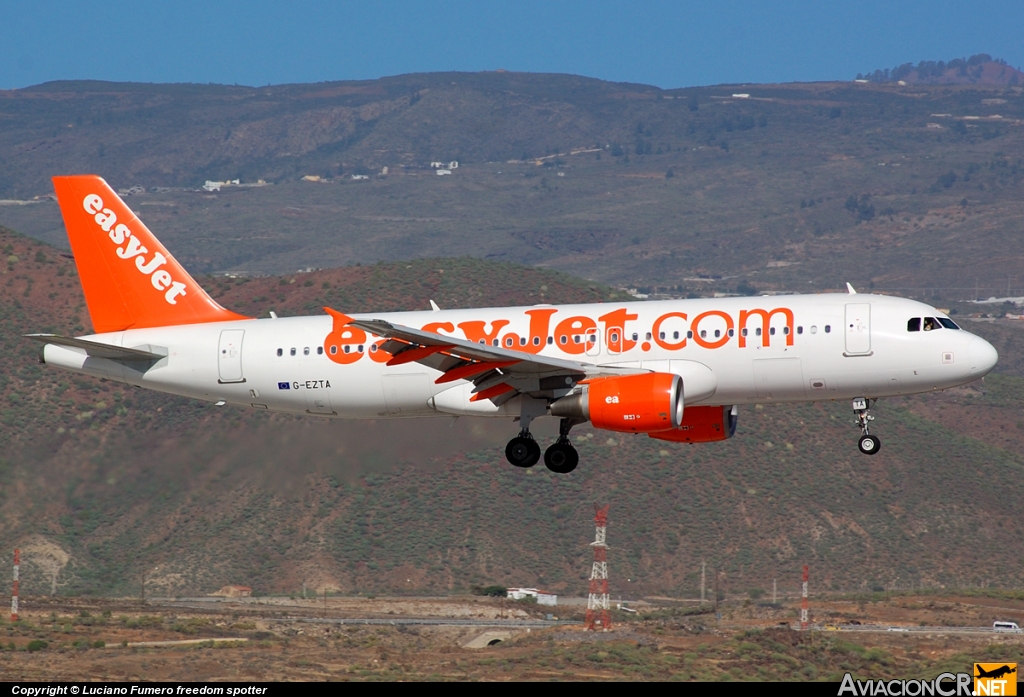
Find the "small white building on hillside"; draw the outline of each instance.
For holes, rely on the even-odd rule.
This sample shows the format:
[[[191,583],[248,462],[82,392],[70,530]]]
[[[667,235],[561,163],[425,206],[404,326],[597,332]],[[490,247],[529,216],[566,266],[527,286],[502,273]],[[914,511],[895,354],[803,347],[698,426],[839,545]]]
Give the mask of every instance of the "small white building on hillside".
[[[534,588],[507,588],[507,597],[516,600],[520,600],[532,598],[536,599],[537,605],[553,606],[557,606],[557,596],[558,595]]]

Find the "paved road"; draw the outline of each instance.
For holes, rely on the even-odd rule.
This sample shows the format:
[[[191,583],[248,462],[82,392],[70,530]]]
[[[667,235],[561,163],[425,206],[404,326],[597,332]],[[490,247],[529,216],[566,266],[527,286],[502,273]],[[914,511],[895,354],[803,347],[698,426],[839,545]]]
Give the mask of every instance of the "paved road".
[[[378,618],[316,618],[287,617],[273,620],[323,624],[352,625],[386,625],[403,626],[417,625],[491,628],[495,627],[510,628],[544,628],[568,625],[579,625],[579,622],[560,620],[522,620],[437,618],[396,618],[392,619]]]
[[[249,607],[253,611],[262,611],[266,613],[263,619],[276,622],[299,622],[344,625],[443,626],[493,628],[543,628],[581,624],[577,621],[526,619],[478,619],[433,617],[429,618],[401,617],[315,617],[320,609],[314,607],[304,608],[309,614],[305,616],[297,615],[275,615],[282,612],[295,612],[295,608],[286,606],[262,605],[256,606],[250,602]],[[151,600],[153,606],[175,607],[207,611],[214,609],[215,601],[192,598],[185,601],[177,600]],[[332,607],[331,614],[340,612]],[[231,601],[239,599],[225,599]]]
[[[1024,639],[1024,634],[1018,632],[998,631],[988,627],[960,627],[938,626],[906,626],[884,625],[828,625],[826,626],[813,626],[812,630],[826,632],[832,631],[849,632],[883,632],[929,634],[956,634],[1005,635]]]

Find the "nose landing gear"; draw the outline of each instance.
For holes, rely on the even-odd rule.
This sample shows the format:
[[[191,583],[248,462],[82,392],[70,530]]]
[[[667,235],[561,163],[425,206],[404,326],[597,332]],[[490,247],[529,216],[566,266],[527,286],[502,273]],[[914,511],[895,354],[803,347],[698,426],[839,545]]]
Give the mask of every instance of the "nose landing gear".
[[[855,423],[860,427],[862,434],[858,441],[858,448],[863,454],[872,455],[876,454],[880,449],[881,445],[880,440],[877,436],[871,435],[869,431],[869,423],[876,418],[869,413],[872,400],[865,398],[857,398],[853,400],[852,405],[857,419]]]

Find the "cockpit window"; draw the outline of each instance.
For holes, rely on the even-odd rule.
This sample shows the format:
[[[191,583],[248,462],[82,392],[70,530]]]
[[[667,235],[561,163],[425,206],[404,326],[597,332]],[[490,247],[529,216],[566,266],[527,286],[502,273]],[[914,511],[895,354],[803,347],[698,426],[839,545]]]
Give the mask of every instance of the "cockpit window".
[[[936,318],[930,317],[924,317],[923,330],[926,331],[930,331],[939,329],[943,328]]]
[[[945,318],[938,318],[938,320],[942,326],[948,329],[952,329],[959,330],[959,326],[954,323],[951,319]]]
[[[921,327],[921,317],[915,317],[908,320],[907,327],[907,332],[916,332],[920,331]]]

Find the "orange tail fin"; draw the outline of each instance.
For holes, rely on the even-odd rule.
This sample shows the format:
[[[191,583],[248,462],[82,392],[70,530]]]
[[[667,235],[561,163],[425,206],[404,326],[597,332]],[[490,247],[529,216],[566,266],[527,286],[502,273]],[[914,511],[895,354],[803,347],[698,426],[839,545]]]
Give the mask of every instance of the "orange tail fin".
[[[56,194],[65,223],[95,333],[102,333],[127,329],[235,320],[250,318],[226,310],[214,301],[174,259],[148,229],[101,177],[93,175],[53,177]]]

